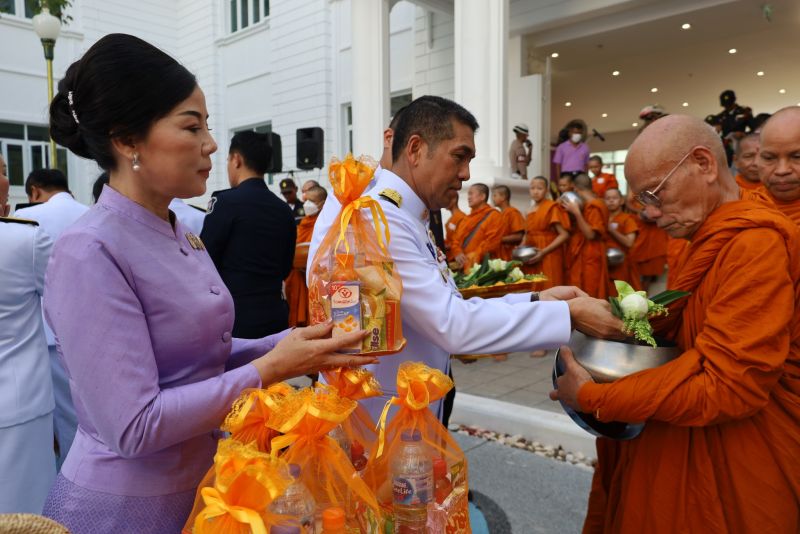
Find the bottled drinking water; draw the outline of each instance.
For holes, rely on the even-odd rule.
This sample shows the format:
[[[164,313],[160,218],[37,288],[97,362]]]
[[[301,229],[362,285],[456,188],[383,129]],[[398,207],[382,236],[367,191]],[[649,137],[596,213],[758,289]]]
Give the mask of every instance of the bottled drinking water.
[[[351,457],[351,444],[349,439],[341,426],[342,425],[336,425],[328,434],[328,436],[334,439],[338,443],[340,447],[343,451],[348,459]]]
[[[283,494],[273,501],[269,509],[275,513],[291,516],[297,519],[304,529],[303,532],[310,534],[315,534],[315,512],[316,505],[313,497],[307,488],[299,479],[301,472],[300,467],[296,464],[290,464],[290,472],[294,480],[287,488]]]
[[[391,469],[395,534],[422,534],[426,533],[427,513],[427,506],[433,495],[433,466],[429,452],[421,440],[421,433],[417,430],[407,429],[401,432],[401,443],[391,461]]]

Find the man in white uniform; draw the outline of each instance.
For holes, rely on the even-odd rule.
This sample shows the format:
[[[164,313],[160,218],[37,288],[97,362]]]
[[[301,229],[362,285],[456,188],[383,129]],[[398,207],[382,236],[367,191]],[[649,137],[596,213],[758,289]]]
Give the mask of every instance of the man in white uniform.
[[[41,202],[41,204],[15,211],[14,217],[38,222],[40,229],[54,242],[58,239],[62,232],[84,214],[89,208],[75,200],[68,191],[67,179],[62,172],[56,169],[41,169],[32,171],[26,180],[25,188],[30,202]],[[59,470],[73,441],[77,427],[77,419],[70,391],[68,378],[58,356],[53,333],[45,321],[44,328],[49,353],[55,403],[53,418],[55,434],[58,445],[57,466]],[[45,266],[50,254],[44,258]]]
[[[0,513],[41,513],[47,494],[56,474],[52,443],[54,402],[46,342],[44,334],[41,307],[45,268],[52,244],[51,240],[35,223],[0,217],[0,242],[2,249],[0,256],[0,295],[0,482]],[[9,182],[2,172],[5,167],[0,157],[0,215],[7,215]]]
[[[621,322],[612,316],[607,302],[590,298],[576,288],[557,287],[538,294],[514,294],[498,299],[463,299],[450,276],[443,254],[438,253],[428,233],[427,218],[429,211],[447,207],[457,195],[463,182],[469,179],[469,162],[474,156],[474,132],[478,126],[474,117],[461,106],[444,98],[427,96],[417,99],[405,108],[393,130],[391,170],[383,168],[366,194],[380,201],[389,224],[390,236],[389,251],[403,281],[401,305],[404,334],[408,343],[401,353],[382,358],[380,363],[370,367],[383,388],[384,397],[361,401],[376,420],[387,399],[396,395],[396,376],[399,365],[405,361],[419,361],[448,373],[451,353],[501,353],[555,348],[567,342],[573,326],[593,335],[621,337]],[[309,256],[311,262],[319,242],[333,222],[318,219]],[[431,407],[441,417],[441,401]]]

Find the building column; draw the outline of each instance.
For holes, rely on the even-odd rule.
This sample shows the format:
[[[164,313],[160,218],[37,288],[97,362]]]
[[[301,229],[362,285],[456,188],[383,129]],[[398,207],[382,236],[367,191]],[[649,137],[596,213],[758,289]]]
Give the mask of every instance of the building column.
[[[383,148],[382,133],[388,123],[390,110],[389,63],[389,24],[390,0],[351,0],[352,66],[352,112],[353,152],[356,157],[364,153],[380,160]]]
[[[476,118],[480,126],[475,137],[476,157],[471,164],[471,181],[488,183],[497,178],[511,176],[506,154],[508,148],[509,136],[507,125],[507,82],[508,0],[455,0],[454,5],[454,86],[455,100],[469,110]]]

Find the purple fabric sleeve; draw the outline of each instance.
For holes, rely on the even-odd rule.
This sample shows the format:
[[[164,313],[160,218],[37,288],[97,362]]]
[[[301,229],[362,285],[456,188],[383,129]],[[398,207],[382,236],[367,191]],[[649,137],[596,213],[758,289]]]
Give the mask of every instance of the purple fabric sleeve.
[[[233,338],[231,356],[226,365],[226,370],[230,370],[238,368],[251,362],[257,358],[269,352],[285,337],[293,330],[290,328],[281,332],[258,339],[251,339]]]

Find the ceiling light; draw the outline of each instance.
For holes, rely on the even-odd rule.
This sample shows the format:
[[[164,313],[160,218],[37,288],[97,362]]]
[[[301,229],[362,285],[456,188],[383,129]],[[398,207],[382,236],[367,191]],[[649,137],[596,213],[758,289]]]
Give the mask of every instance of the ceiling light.
[[[735,54],[737,53],[737,49],[736,48],[732,48],[728,50],[729,55],[730,54]]]
[[[685,23],[680,27],[684,30],[688,30],[691,29],[691,24],[689,23]]]
[[[682,105],[682,107],[688,107],[689,105],[689,103],[687,102],[683,102]]]
[[[658,88],[656,87],[654,87],[650,89],[651,93],[656,93],[658,92]]]
[[[612,76],[618,76],[620,75],[620,71],[616,70],[615,69],[612,73]]]
[[[573,104],[569,101],[565,102],[565,107],[571,107],[572,105]]]
[[[551,57],[553,58],[557,58],[559,57],[559,53],[557,52],[553,52],[552,54],[551,52]]]
[[[633,122],[632,125],[633,127],[637,127],[638,126],[638,122]]]
[[[786,93],[786,89],[782,89],[784,88],[778,90],[780,91],[777,91],[781,94],[785,94]]]
[[[605,118],[609,115],[606,113],[602,113],[601,117],[604,118]]]
[[[764,76],[764,71],[759,71],[755,74],[760,77],[763,76]]]

